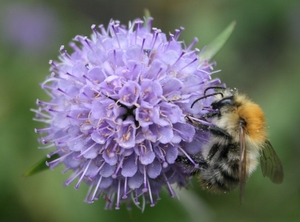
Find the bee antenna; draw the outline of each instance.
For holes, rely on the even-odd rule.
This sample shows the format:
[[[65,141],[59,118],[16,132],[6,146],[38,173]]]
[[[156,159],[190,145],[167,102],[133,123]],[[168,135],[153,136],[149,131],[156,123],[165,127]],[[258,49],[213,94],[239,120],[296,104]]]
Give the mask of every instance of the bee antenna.
[[[219,92],[215,92],[217,93],[208,94],[210,95],[204,95],[204,96],[197,99],[192,103],[191,108],[195,105],[194,104],[200,100],[213,96],[217,95],[221,95],[223,98],[223,93]],[[211,86],[210,88],[212,88]],[[219,88],[221,88],[220,86]],[[205,92],[203,93],[205,94]]]
[[[223,89],[223,90],[227,88],[220,86],[211,86],[213,87],[209,87],[205,89],[204,94],[205,96],[206,94],[206,92],[211,89]]]

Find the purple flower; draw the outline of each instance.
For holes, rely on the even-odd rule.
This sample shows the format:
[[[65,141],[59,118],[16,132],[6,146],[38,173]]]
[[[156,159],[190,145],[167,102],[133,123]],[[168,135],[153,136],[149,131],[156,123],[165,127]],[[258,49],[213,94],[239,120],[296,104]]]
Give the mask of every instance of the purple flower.
[[[175,162],[179,153],[192,154],[199,153],[202,133],[196,133],[194,128],[184,117],[189,114],[201,115],[202,110],[198,107],[209,104],[210,98],[198,102],[192,110],[190,107],[194,100],[202,96],[206,88],[220,83],[219,79],[211,80],[212,65],[205,61],[199,61],[199,50],[191,48],[197,42],[197,38],[187,48],[178,38],[183,28],[177,30],[167,38],[165,34],[156,28],[151,28],[152,18],[144,22],[138,19],[129,24],[128,29],[117,21],[111,21],[106,30],[101,24],[98,28],[94,25],[91,27],[93,31],[91,38],[76,36],[74,40],[79,43],[79,47],[72,41],[73,54],[69,54],[63,45],[60,49],[61,53],[60,62],[50,61],[52,74],[41,85],[51,98],[49,102],[37,100],[39,107],[35,112],[38,120],[47,124],[47,128],[37,129],[35,131],[44,134],[39,141],[47,147],[56,147],[55,151],[49,154],[49,158],[57,153],[60,158],[46,163],[52,168],[62,163],[66,166],[65,172],[69,170],[74,172],[64,184],[68,185],[76,179],[76,190],[83,181],[90,187],[85,201],[92,203],[101,196],[107,201],[107,208],[114,207],[118,210],[121,202],[132,202],[137,206],[142,199],[154,206],[159,197],[162,187],[166,187],[172,197],[175,193],[170,185],[176,183],[181,187],[185,187],[189,182],[185,173]]]

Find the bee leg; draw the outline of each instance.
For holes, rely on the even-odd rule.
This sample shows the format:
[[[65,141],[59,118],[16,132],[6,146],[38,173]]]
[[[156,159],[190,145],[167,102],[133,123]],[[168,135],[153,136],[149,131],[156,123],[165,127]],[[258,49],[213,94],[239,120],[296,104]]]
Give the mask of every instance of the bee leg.
[[[207,168],[207,164],[206,160],[201,156],[203,155],[199,156],[201,155],[191,155],[191,157],[194,161],[197,165],[198,164],[200,169],[204,169]]]
[[[210,125],[206,125],[202,124],[198,126],[200,127],[199,128],[206,131],[210,131],[214,136],[224,137],[226,139],[232,139],[232,138],[226,131],[221,128],[218,127],[214,125],[208,126]]]
[[[185,156],[178,156],[176,160],[176,162],[181,163],[183,168],[187,170],[187,172],[192,172],[191,175],[197,174],[199,170],[207,169],[208,166],[206,161],[202,156],[198,155],[191,155],[190,158],[189,158]],[[196,169],[195,167],[195,163],[196,164],[198,165]],[[192,162],[191,160],[192,158]]]
[[[193,120],[187,115],[185,117],[186,121],[187,120],[192,124],[193,124]]]
[[[208,154],[207,159],[210,160],[211,160],[216,153],[219,149],[220,145],[216,143],[216,144],[213,145]]]
[[[214,117],[221,114],[220,113],[219,111],[218,111],[212,111],[208,113],[203,115],[203,116],[201,117],[205,119]]]
[[[227,139],[232,139],[231,135],[229,134],[224,130],[223,129],[216,126],[208,126],[208,129],[213,135],[218,136],[225,137]]]

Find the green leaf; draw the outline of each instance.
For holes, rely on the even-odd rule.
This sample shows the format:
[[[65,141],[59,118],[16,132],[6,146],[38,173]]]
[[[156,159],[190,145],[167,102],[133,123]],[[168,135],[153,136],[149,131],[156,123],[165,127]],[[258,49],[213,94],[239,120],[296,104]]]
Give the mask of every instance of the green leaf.
[[[22,176],[27,177],[28,177],[38,173],[45,170],[49,169],[50,168],[46,165],[46,161],[50,162],[51,161],[56,159],[60,156],[57,154],[54,155],[49,158],[45,157],[38,162],[34,165]]]
[[[217,53],[223,46],[229,38],[231,35],[236,25],[236,22],[234,21],[232,22],[231,22],[229,26],[218,36],[209,44],[207,46],[204,50],[202,54],[200,54],[199,59],[201,61],[205,60],[209,60],[214,56],[217,54]]]

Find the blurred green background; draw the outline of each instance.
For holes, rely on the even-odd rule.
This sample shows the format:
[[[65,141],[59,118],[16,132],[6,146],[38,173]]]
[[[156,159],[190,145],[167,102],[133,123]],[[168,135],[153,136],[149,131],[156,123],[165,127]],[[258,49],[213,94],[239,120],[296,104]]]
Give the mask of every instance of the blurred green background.
[[[260,0],[240,1],[158,0],[147,1],[129,0],[71,0],[9,1],[2,0],[0,4],[0,221],[164,221],[300,221],[300,144],[299,140],[300,108],[300,1]],[[91,205],[82,202],[88,189],[82,185],[77,192],[72,185],[68,187],[61,186],[68,176],[61,173],[62,167],[24,179],[22,175],[30,166],[47,154],[49,150],[38,150],[37,136],[32,129],[40,127],[39,123],[32,121],[34,115],[29,108],[36,108],[35,102],[37,98],[47,99],[46,94],[40,89],[39,85],[49,73],[48,61],[57,59],[60,44],[68,45],[69,41],[77,34],[90,36],[91,32],[90,28],[92,24],[107,24],[111,18],[118,19],[124,24],[138,17],[142,17],[145,7],[149,9],[154,19],[154,26],[162,29],[166,34],[181,26],[186,27],[180,39],[189,44],[196,35],[200,39],[196,47],[201,48],[215,37],[233,20],[237,20],[237,27],[228,42],[215,58],[218,64],[216,68],[223,71],[214,75],[231,87],[235,87],[247,94],[263,108],[266,114],[272,144],[283,162],[285,173],[284,184],[276,185],[263,177],[259,169],[255,172],[247,183],[244,204],[240,205],[238,197],[238,190],[224,195],[212,195],[201,190],[196,179],[188,190],[178,192],[179,199],[170,198],[166,192],[154,208],[147,206],[144,214],[135,208],[128,212],[123,204],[121,210],[104,211],[104,200],[100,200]]]

